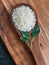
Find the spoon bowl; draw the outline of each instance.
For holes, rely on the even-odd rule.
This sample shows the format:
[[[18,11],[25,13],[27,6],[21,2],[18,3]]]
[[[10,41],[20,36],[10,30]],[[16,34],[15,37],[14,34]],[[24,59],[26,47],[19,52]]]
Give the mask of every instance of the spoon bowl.
[[[13,11],[14,9],[24,5],[27,6],[29,6],[31,10],[32,9],[34,11],[36,18],[36,23],[34,28],[38,26],[38,20],[36,12],[33,7],[29,4],[23,3],[19,3],[21,4],[18,4],[13,8],[11,13],[10,16],[11,22],[12,24],[19,36],[22,36],[20,30],[17,29],[15,25],[15,23],[13,23],[12,16]],[[28,34],[29,32],[30,36],[33,29],[31,31],[27,32]]]

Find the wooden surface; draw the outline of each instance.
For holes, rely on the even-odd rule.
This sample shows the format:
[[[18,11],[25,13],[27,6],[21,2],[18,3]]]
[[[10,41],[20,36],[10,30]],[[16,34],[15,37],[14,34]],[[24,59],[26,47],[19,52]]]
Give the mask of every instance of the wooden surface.
[[[33,57],[32,53],[27,49],[26,45],[24,46],[25,45],[21,42],[20,41],[18,36],[14,29],[13,27],[12,29],[12,26],[10,22],[9,15],[5,8],[3,6],[1,3],[2,9],[4,9],[4,11],[1,17],[0,16],[1,26],[1,37],[5,44],[5,45],[13,58],[14,58],[15,63],[18,65],[32,65],[32,64],[36,65],[36,64]],[[2,18],[3,18],[3,19],[2,20]]]
[[[4,30],[4,34],[3,31],[0,32],[1,36],[4,41],[7,48],[9,52],[13,58],[16,64],[21,65],[49,65],[49,13],[48,15],[49,9],[49,4],[48,0],[35,0],[37,1],[33,0],[24,0],[26,1],[22,0],[1,0],[6,8],[8,12],[5,11],[6,15],[5,13],[4,16],[0,17],[1,22],[2,21],[1,23],[0,21],[1,26],[1,30]],[[35,41],[33,45],[33,48],[29,48],[31,47],[27,44],[23,43],[19,40],[18,34],[17,36],[16,31],[12,31],[15,29],[11,27],[13,26],[11,25],[10,27],[10,24],[9,15],[11,13],[13,7],[17,5],[18,4],[20,3],[28,3],[35,9],[38,16],[38,21],[41,27],[40,35],[39,38],[39,42],[37,41],[36,43],[37,38]],[[27,47],[27,50],[24,49]],[[1,5],[0,8],[2,9],[4,8],[1,8]],[[2,29],[3,26],[4,29]],[[8,36],[8,40],[7,38]],[[9,14],[8,13],[9,11]],[[4,21],[4,24],[3,22]],[[15,41],[12,41],[13,40]]]

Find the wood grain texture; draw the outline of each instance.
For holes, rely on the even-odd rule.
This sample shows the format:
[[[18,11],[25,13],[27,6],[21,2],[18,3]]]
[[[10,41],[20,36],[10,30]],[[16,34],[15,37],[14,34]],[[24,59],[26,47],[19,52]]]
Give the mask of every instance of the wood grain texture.
[[[48,15],[49,9],[49,4],[48,0],[35,0],[37,1],[33,0],[1,0],[9,13],[9,14],[3,15],[7,17],[4,18],[5,22],[3,23],[2,21],[2,27],[7,29],[4,29],[5,33],[3,33],[3,31],[0,33],[2,38],[4,41],[6,46],[14,60],[16,64],[21,65],[36,65],[37,62],[37,65],[49,65],[49,43],[48,45],[49,41],[49,13]],[[16,31],[13,32],[14,28],[13,30],[11,25],[10,27],[10,23],[7,22],[9,22],[9,18],[6,16],[10,16],[9,15],[11,12],[13,8],[14,7],[18,4],[20,3],[27,3],[31,5],[36,11],[38,17],[38,21],[40,25],[41,29],[40,34],[39,41],[40,42],[36,41],[38,38],[35,40],[33,45],[33,49],[32,47],[31,49],[29,45],[24,43],[24,44],[19,40],[18,41],[19,37],[16,33]],[[24,45],[25,45],[26,48],[27,46],[27,50],[24,50]],[[20,54],[20,56],[16,56],[16,54],[17,52],[17,55]],[[26,54],[30,54],[28,56],[24,55]],[[19,64],[22,62],[23,61],[23,64]],[[11,40],[15,40],[13,41],[11,43]],[[28,53],[28,48],[30,50]],[[1,18],[0,20],[3,21]],[[18,47],[18,48],[15,47],[19,46]],[[18,43],[20,44],[15,44]],[[7,32],[8,30],[8,34]],[[9,38],[10,36],[10,40]],[[11,46],[12,44],[12,48]],[[22,53],[23,51],[23,55]],[[27,57],[27,61],[26,59]],[[22,60],[24,59],[24,61]]]
[[[13,58],[14,58],[15,63],[18,65],[32,65],[32,64],[36,65],[36,63],[32,54],[29,50],[26,45],[24,45],[21,41],[20,43],[19,37],[15,30],[14,31],[14,27],[13,29],[10,21],[9,16],[9,15],[5,8],[4,9],[2,5],[2,9],[5,11],[1,14],[3,15],[0,17],[1,24],[1,28],[0,26],[1,30],[0,28],[1,32],[1,37],[3,40],[5,44],[5,45]],[[2,18],[3,18],[3,19],[2,20]]]

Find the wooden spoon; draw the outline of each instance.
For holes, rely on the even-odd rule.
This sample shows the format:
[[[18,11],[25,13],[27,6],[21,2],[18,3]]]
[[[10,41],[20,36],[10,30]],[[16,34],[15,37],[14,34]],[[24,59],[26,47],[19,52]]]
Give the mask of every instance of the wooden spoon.
[[[17,44],[18,45],[18,50],[16,49],[16,44],[15,44],[16,43],[16,36],[15,37],[16,33],[15,33],[15,30],[13,34],[10,29],[11,29],[12,25],[11,25],[10,29],[8,28],[7,29],[4,29],[5,32],[7,32],[7,29],[8,29],[8,31],[10,31],[9,33],[8,38],[10,38],[9,41],[7,40],[6,35],[2,32],[1,37],[2,37],[2,39],[4,39],[5,43],[8,43],[10,41],[10,43],[12,43],[12,47],[14,47],[15,49],[12,51],[12,50],[9,50],[9,48],[11,49],[10,44],[8,48],[7,44],[6,44],[7,50],[8,49],[16,64],[18,64],[18,65],[33,65],[32,63],[33,61],[29,60],[29,58],[31,58],[31,57],[33,58],[33,56],[34,56],[35,60],[36,61],[37,65],[46,65],[40,49],[40,44],[39,44],[39,41],[38,41],[39,39],[38,39],[39,38],[38,35],[34,41],[31,49],[30,46],[28,45],[28,43],[25,44],[25,43],[22,45],[22,46],[20,45],[22,42],[21,42],[19,40],[20,44]],[[30,50],[30,52],[31,54],[28,53],[29,54],[29,58],[27,56],[28,60],[25,59],[24,61],[21,59],[23,61],[24,64],[21,64],[19,63],[20,60],[19,59],[17,60],[17,58],[16,58],[17,56],[15,56],[17,52],[21,55],[18,56],[18,58],[20,57],[21,58],[21,57],[23,58],[23,55],[21,54],[21,52],[19,52],[20,49],[21,48],[21,50],[23,53],[26,53],[23,51],[23,47],[25,46],[25,47],[28,47],[26,49],[28,48],[28,50],[27,51]],[[12,10],[17,5],[17,3],[15,5],[13,5],[13,2],[16,3],[14,1],[12,2],[12,1],[10,2],[8,0],[1,0],[3,3],[4,5],[10,15],[11,14]],[[10,41],[10,39],[13,39],[15,42],[13,43]],[[20,38],[18,37],[19,34],[17,35],[18,38]],[[8,41],[8,42],[6,42],[6,40]],[[12,29],[12,31],[14,30]],[[3,36],[5,37],[3,38]],[[6,40],[4,38],[6,38]],[[36,65],[35,63],[34,65]],[[15,36],[14,33],[15,33]],[[15,47],[14,44],[15,44]],[[3,22],[2,23],[3,24]],[[9,25],[10,26],[10,24]],[[5,27],[3,26],[3,27]],[[6,27],[8,27],[6,26]],[[25,45],[23,46],[23,45]],[[31,55],[31,57],[30,56]],[[34,55],[32,56],[32,55]],[[4,35],[5,35],[5,36]],[[20,48],[19,47],[20,47]],[[21,47],[22,47],[22,48]],[[16,50],[16,51],[15,50]],[[14,51],[15,51],[15,52]],[[15,54],[15,55],[14,54]],[[14,56],[14,57],[13,56]],[[33,59],[32,59],[33,60]],[[27,61],[27,62],[26,62]]]

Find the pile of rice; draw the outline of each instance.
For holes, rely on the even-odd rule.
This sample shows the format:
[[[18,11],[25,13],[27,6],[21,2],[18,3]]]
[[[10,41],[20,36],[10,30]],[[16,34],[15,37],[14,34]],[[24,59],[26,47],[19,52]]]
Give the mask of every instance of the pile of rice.
[[[16,7],[13,11],[12,15],[12,19],[15,24],[16,28],[21,31],[29,32],[30,31],[35,27],[36,21],[36,16],[34,11],[28,6],[23,5],[19,7]]]

